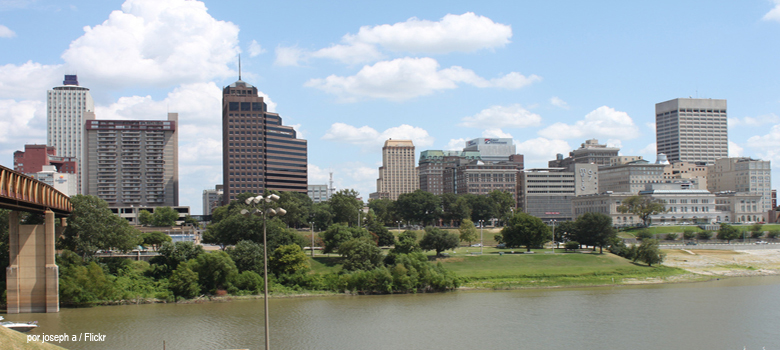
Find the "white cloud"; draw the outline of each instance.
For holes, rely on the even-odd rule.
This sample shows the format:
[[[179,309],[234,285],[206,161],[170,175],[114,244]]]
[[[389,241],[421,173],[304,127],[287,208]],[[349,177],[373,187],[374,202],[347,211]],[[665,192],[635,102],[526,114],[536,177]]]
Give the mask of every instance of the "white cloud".
[[[305,60],[308,54],[301,49],[297,47],[282,47],[280,46],[275,49],[276,57],[274,64],[278,66],[299,66],[301,61]]]
[[[511,134],[503,132],[500,128],[489,128],[491,129],[487,129],[482,132],[482,136],[488,138],[513,138]]]
[[[619,139],[608,139],[606,143],[607,147],[612,147],[621,149],[623,148],[622,141]]]
[[[568,104],[568,103],[556,96],[555,96],[551,98],[550,99],[550,103],[554,106],[564,109],[568,109],[567,110],[570,108]]]
[[[731,157],[739,157],[743,155],[744,153],[744,149],[732,141],[728,141],[728,156]]]
[[[46,113],[45,104],[40,101],[26,101],[0,100],[0,154],[10,155],[17,150],[23,150],[25,144],[46,144]]]
[[[330,171],[326,169],[323,169],[316,165],[310,163],[307,166],[308,184],[328,184],[329,180],[329,175]]]
[[[775,6],[774,8],[764,15],[762,19],[765,20],[771,20],[780,22],[780,0],[774,0]]]
[[[327,93],[337,95],[343,102],[353,102],[360,98],[379,98],[400,101],[431,94],[438,91],[457,88],[458,83],[467,83],[481,88],[490,87],[519,88],[541,79],[534,75],[526,78],[518,73],[511,73],[506,76],[488,81],[476,75],[473,71],[456,66],[440,70],[438,62],[431,58],[411,58],[407,57],[388,61],[382,61],[370,66],[365,66],[354,76],[343,77],[332,75],[324,79],[310,79],[305,86],[319,89]]]
[[[776,148],[780,148],[780,125],[773,125],[769,130],[768,134],[761,136],[753,136],[748,139],[746,144],[752,148],[761,149]],[[731,148],[731,142],[729,146]]]
[[[349,64],[355,64],[379,60],[385,56],[377,50],[376,46],[363,43],[355,43],[350,45],[335,45],[321,49],[309,54],[305,55],[318,58],[329,58]]]
[[[465,144],[468,140],[464,138],[460,138],[456,139],[451,139],[448,143],[446,147],[446,150],[455,150],[462,151],[463,148],[465,148]]]
[[[326,132],[322,139],[362,146],[366,146],[374,148],[381,148],[384,142],[388,139],[411,139],[416,147],[421,147],[433,145],[434,138],[430,136],[426,130],[405,124],[395,127],[390,128],[380,133],[376,130],[368,126],[356,127],[342,123],[334,123]]]
[[[261,54],[266,52],[256,40],[252,40],[252,41],[249,46],[249,50],[250,57],[255,57]]]
[[[21,65],[7,64],[0,67],[0,98],[29,99],[42,99],[45,95],[45,91],[54,87],[62,84],[63,75],[65,72],[62,65],[44,65],[30,61]]]
[[[549,138],[563,137],[567,139],[576,139],[600,137],[627,139],[637,138],[639,134],[638,129],[629,115],[625,113],[603,105],[585,116],[584,120],[577,121],[574,125],[570,125],[563,123],[556,123],[540,131],[539,135]]]
[[[657,155],[657,146],[655,142],[649,144],[640,150],[639,152],[640,154],[645,156],[650,155]]]
[[[452,52],[472,52],[483,49],[490,49],[502,47],[508,44],[512,35],[512,30],[510,26],[494,22],[486,17],[467,12],[461,15],[448,14],[437,22],[412,18],[404,22],[374,26],[362,26],[356,35],[346,35],[342,41],[349,43],[365,43],[379,45],[391,51],[421,53],[435,53],[440,54]]]
[[[209,15],[205,5],[198,1],[172,0],[163,1],[127,0],[122,6],[122,10],[113,11],[102,24],[92,27],[84,27],[85,34],[72,42],[68,50],[63,53],[62,57],[74,71],[91,76],[106,85],[118,87],[145,85],[167,86],[227,77],[236,74],[227,66],[234,63],[238,51],[238,26],[230,22],[218,21]]]
[[[772,113],[755,117],[733,118],[728,118],[728,127],[734,127],[743,126],[756,127],[768,124],[775,124],[780,123],[780,117]]]
[[[16,34],[14,31],[3,25],[0,25],[0,38],[11,38],[16,36]]]
[[[541,124],[541,117],[538,115],[529,111],[518,104],[514,104],[507,106],[492,106],[479,112],[475,115],[470,117],[464,117],[459,125],[464,127],[485,128],[496,128],[509,127],[522,128],[526,127],[537,126]]]
[[[558,153],[567,155],[571,148],[566,141],[557,139],[550,139],[539,137],[539,138],[528,140],[521,143],[516,143],[516,150],[518,154],[523,154],[524,158],[525,168],[547,167],[547,162],[554,159]]]

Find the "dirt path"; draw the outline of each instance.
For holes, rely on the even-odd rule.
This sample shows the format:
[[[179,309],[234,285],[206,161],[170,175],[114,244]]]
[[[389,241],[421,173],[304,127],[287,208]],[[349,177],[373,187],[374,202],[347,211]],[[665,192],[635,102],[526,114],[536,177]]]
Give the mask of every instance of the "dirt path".
[[[780,249],[742,250],[709,250],[683,249],[681,250],[665,250],[667,256],[663,264],[667,266],[681,268],[697,274],[716,276],[740,276],[763,275],[775,275],[780,274]]]

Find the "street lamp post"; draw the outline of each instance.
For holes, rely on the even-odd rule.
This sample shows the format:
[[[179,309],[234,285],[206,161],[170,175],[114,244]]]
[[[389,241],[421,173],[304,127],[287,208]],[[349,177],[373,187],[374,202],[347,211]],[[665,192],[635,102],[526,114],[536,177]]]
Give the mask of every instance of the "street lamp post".
[[[310,245],[311,251],[311,256],[313,259],[314,255],[314,222],[310,222],[311,234],[311,247]]]
[[[484,243],[483,238],[483,232],[484,220],[479,220],[480,224],[480,254],[484,253],[483,252],[483,247]]]
[[[399,220],[397,221],[396,222],[398,226],[398,229],[399,235],[401,231],[400,226],[401,221]]]
[[[554,254],[555,242],[555,226],[556,220],[553,219],[552,222],[552,234],[551,249],[553,254]]]
[[[265,339],[265,349],[270,350],[269,325],[269,306],[268,299],[269,299],[268,286],[267,229],[267,217],[281,216],[286,214],[286,210],[281,208],[271,208],[271,202],[277,201],[280,197],[275,194],[271,194],[265,197],[261,196],[246,198],[245,203],[250,206],[253,210],[243,209],[240,212],[246,217],[253,215],[263,217],[263,240],[264,262],[264,273],[263,277],[264,283],[264,317]]]

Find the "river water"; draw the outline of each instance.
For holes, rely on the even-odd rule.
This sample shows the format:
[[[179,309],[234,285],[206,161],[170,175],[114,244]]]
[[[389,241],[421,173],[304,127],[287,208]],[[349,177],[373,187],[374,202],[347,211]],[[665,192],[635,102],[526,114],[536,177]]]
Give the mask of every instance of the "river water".
[[[493,291],[464,291],[436,294],[365,296],[338,296],[272,299],[270,303],[272,349],[718,349],[780,349],[780,276],[734,278],[697,283],[568,289]],[[37,319],[41,327],[30,334],[39,335],[67,334],[72,340],[58,344],[69,349],[163,349],[164,342],[167,349],[259,349],[263,347],[263,300],[243,300],[217,303],[112,306],[76,309],[62,309],[60,313],[7,315],[12,320]],[[86,333],[105,335],[102,340],[85,341]]]

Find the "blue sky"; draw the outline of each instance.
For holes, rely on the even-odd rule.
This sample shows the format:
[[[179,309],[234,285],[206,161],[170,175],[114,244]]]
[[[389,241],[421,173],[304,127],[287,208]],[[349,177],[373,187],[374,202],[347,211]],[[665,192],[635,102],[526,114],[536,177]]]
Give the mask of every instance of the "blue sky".
[[[640,155],[655,161],[654,103],[680,97],[728,99],[730,155],[771,160],[777,182],[780,151],[780,0],[610,2],[402,1],[379,3],[362,1],[298,2],[147,0],[108,1],[0,0],[0,164],[12,167],[12,153],[28,143],[46,143],[45,91],[61,84],[64,74],[78,74],[81,85],[92,89],[98,119],[165,119],[167,111],[180,113],[180,203],[201,214],[201,192],[221,182],[221,88],[237,80],[237,56],[241,54],[243,80],[257,86],[286,125],[294,126],[309,143],[309,183],[324,184],[332,171],[336,188],[355,188],[366,198],[373,191],[385,138],[412,138],[418,150],[462,148],[464,140],[481,137],[512,137],[528,168],[542,167],[558,153],[566,153],[592,137],[621,149],[621,155]]]

